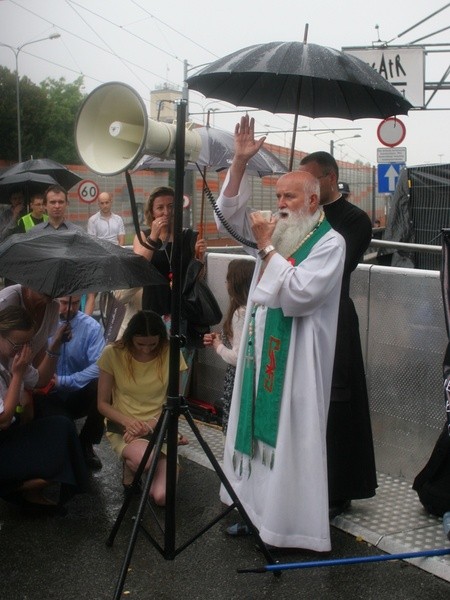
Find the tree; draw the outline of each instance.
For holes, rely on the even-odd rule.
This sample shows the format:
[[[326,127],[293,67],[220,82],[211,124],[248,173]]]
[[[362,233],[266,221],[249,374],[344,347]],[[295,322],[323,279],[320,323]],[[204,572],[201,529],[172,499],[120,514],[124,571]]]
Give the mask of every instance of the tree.
[[[23,160],[33,158],[50,158],[64,164],[79,164],[80,160],[75,149],[74,138],[74,127],[77,113],[84,97],[82,92],[83,78],[78,78],[72,83],[68,83],[62,78],[58,80],[47,79],[38,86],[25,77],[21,77],[19,86],[20,90],[22,153]],[[16,83],[15,74],[4,67],[0,67],[0,158],[13,161],[18,159],[16,96]]]
[[[17,108],[16,87],[16,79],[15,74],[4,67],[0,67],[0,157],[7,160],[18,160]],[[37,116],[44,110],[45,97],[39,88],[24,76],[20,81],[21,128],[23,156],[27,156],[30,148],[37,148],[37,142],[42,134]]]
[[[76,117],[84,97],[81,91],[83,84],[83,77],[79,77],[72,83],[66,83],[64,77],[58,80],[48,79],[41,83],[41,88],[45,93],[47,100],[46,112],[42,119],[45,123],[47,132],[44,138],[43,151],[44,155],[64,164],[79,164],[80,160],[75,147],[74,132]]]

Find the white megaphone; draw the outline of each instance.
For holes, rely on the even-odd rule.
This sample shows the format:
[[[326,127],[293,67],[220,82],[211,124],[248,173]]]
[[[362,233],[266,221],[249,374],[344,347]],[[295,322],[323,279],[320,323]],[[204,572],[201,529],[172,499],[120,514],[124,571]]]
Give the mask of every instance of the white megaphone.
[[[80,158],[89,169],[100,175],[115,175],[135,166],[143,154],[151,154],[164,158],[174,158],[175,152],[176,125],[152,120],[148,118],[144,103],[135,90],[128,85],[118,82],[112,82],[101,85],[88,95],[80,108],[75,125],[75,142]],[[195,162],[198,158],[201,147],[201,138],[195,130],[186,129],[185,144],[185,160]]]

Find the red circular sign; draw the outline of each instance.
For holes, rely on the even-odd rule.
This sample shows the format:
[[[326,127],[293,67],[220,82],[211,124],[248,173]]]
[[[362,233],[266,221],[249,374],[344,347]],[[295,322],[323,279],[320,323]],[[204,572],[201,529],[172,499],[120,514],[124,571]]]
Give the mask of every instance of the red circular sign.
[[[404,139],[406,135],[406,128],[402,121],[395,117],[389,117],[389,118],[382,120],[377,129],[377,136],[381,144],[390,147],[394,147],[400,144]]]
[[[79,183],[78,189],[78,195],[81,201],[87,203],[91,203],[95,201],[98,197],[99,193],[99,189],[96,183],[92,180],[84,180]]]

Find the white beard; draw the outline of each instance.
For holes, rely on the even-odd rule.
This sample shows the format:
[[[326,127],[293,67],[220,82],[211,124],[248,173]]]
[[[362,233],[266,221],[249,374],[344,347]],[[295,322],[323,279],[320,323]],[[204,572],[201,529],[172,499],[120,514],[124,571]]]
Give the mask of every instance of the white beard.
[[[320,217],[320,211],[318,210],[312,215],[302,210],[298,212],[289,212],[288,217],[280,218],[277,223],[272,236],[273,245],[279,254],[286,258],[290,257],[297,249],[303,240],[312,230],[317,223]]]

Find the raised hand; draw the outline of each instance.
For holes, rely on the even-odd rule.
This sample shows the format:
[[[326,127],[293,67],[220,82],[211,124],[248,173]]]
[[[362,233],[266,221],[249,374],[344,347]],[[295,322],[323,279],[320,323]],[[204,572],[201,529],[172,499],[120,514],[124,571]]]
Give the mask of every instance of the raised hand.
[[[246,162],[258,152],[264,143],[266,138],[265,136],[258,140],[255,140],[254,131],[254,126],[255,122],[254,118],[250,118],[248,113],[241,118],[239,123],[235,127],[234,135],[235,143],[235,158],[238,160],[245,160]]]

